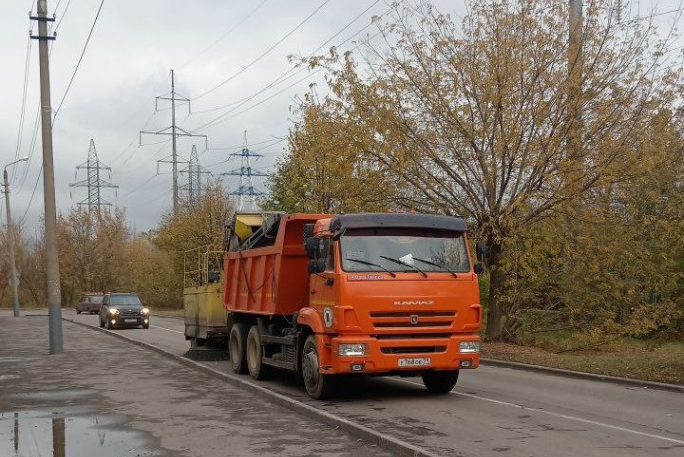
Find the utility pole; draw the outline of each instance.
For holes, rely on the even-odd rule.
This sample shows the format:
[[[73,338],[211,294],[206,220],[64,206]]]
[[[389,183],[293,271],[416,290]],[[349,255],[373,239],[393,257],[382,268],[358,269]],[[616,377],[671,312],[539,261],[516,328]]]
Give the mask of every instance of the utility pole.
[[[12,225],[12,221],[10,205],[10,194],[7,168],[12,165],[21,161],[27,161],[28,157],[26,156],[5,166],[3,171],[4,185],[4,189],[6,204],[7,223],[8,239],[10,255],[10,274],[13,296],[13,307],[14,317],[20,317],[18,293],[18,287],[19,277],[16,268],[14,242],[14,229]]]
[[[49,315],[49,331],[50,353],[55,354],[61,353],[63,349],[63,344],[61,314],[61,296],[56,221],[56,211],[52,138],[52,114],[50,96],[50,84],[48,46],[48,40],[54,40],[55,36],[48,36],[47,22],[53,22],[54,18],[47,18],[47,0],[38,0],[37,9],[37,16],[31,16],[31,19],[38,21],[39,35],[30,37],[39,40],[41,101],[41,117],[43,157],[45,237],[48,311]]]
[[[574,167],[576,166],[575,161],[579,157],[580,144],[581,104],[582,60],[582,39],[583,25],[582,0],[569,0],[568,75],[568,99],[569,107],[568,111],[569,119],[569,124],[567,142],[569,156],[571,157]]]
[[[157,131],[140,131],[140,145],[142,146],[142,134],[165,135],[170,135],[172,139],[172,158],[171,162],[173,167],[173,212],[174,216],[178,215],[179,206],[178,191],[178,170],[177,139],[178,136],[195,137],[205,137],[205,148],[207,143],[207,135],[192,134],[188,132],[176,125],[176,101],[185,102],[188,104],[188,113],[190,113],[190,100],[184,97],[177,96],[175,89],[174,70],[171,70],[171,97],[160,96],[156,97],[155,104],[155,111],[158,111],[158,100],[167,100],[171,101],[171,113],[172,121],[171,126]]]
[[[111,206],[111,204],[101,198],[101,188],[118,188],[118,186],[111,183],[100,178],[100,170],[106,170],[111,172],[111,168],[99,161],[93,138],[90,142],[88,157],[87,161],[76,167],[77,172],[82,169],[86,169],[87,175],[87,179],[70,184],[70,187],[87,187],[88,197],[84,200],[78,203],[79,206],[87,206],[90,213],[97,213],[99,218],[102,206]]]
[[[241,157],[241,167],[219,175],[224,176],[240,176],[240,186],[236,189],[228,194],[238,196],[238,210],[248,209],[251,210],[255,209],[255,197],[262,195],[264,193],[254,189],[252,176],[268,176],[267,174],[253,171],[250,164],[250,157],[261,158],[263,155],[251,152],[247,147],[247,133],[245,130],[244,135],[243,147],[240,153],[236,153],[230,154],[230,157]],[[249,208],[244,208],[245,200],[249,200]]]

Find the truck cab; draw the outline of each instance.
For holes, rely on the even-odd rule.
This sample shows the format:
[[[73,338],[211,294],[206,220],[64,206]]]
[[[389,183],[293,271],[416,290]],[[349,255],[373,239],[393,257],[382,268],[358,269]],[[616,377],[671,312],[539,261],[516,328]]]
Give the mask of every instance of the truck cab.
[[[309,306],[299,313],[298,321],[316,329],[317,348],[316,361],[321,375],[354,373],[411,375],[420,373],[430,391],[452,390],[460,369],[475,369],[479,364],[479,330],[482,318],[478,279],[469,256],[466,225],[460,218],[408,213],[380,213],[376,214],[347,214],[319,220],[313,226],[305,242],[309,260]],[[310,381],[314,390],[318,388],[315,382],[326,379],[319,377]]]

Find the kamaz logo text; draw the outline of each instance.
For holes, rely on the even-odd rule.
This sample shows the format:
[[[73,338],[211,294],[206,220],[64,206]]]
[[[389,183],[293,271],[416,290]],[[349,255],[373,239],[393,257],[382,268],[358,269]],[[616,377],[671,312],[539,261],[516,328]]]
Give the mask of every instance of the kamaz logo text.
[[[395,300],[393,305],[406,306],[427,305],[434,305],[434,300]]]

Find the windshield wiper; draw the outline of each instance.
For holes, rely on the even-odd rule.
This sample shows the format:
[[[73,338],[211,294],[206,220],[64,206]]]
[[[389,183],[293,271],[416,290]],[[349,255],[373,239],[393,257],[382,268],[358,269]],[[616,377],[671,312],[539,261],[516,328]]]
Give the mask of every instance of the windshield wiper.
[[[362,260],[350,258],[347,258],[346,260],[370,266],[374,266],[379,268],[383,270],[391,275],[394,279],[397,275],[393,272],[389,270],[378,264]]]
[[[442,268],[450,273],[455,277],[458,277],[457,273],[453,271],[447,267],[443,265],[438,264],[429,260],[413,257],[413,259],[439,268]]]
[[[393,262],[401,265],[405,267],[410,268],[416,271],[421,273],[424,277],[428,277],[427,273],[420,269],[414,265],[411,265],[400,260],[389,257],[383,255],[379,255],[379,257]]]

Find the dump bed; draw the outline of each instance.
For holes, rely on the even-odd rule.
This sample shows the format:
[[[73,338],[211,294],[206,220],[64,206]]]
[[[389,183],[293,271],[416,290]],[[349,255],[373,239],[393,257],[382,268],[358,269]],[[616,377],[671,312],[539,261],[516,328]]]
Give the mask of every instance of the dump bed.
[[[303,242],[303,225],[331,216],[320,214],[296,214],[284,215],[271,215],[270,221],[263,217],[263,226],[256,228],[253,235],[238,246],[225,253],[224,266],[224,307],[231,312],[245,312],[266,315],[291,315],[308,303],[308,282],[307,257]],[[234,231],[243,225],[236,219]]]

